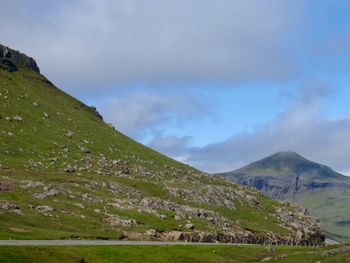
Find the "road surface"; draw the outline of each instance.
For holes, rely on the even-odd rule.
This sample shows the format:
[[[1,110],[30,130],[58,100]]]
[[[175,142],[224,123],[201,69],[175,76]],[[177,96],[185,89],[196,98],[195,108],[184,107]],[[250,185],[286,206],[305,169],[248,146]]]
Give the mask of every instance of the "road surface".
[[[244,246],[255,245],[253,244],[231,243],[211,243],[189,242],[173,242],[151,241],[133,241],[111,240],[0,240],[0,246],[90,246],[123,245],[189,245],[202,246],[219,245]],[[339,244],[338,242],[328,239],[326,241],[327,245]]]
[[[150,241],[132,241],[110,240],[0,240],[0,246],[62,246],[88,246],[123,245],[198,245],[202,246],[211,245],[249,245],[247,244],[243,244],[221,243],[212,243],[178,242],[172,242]]]

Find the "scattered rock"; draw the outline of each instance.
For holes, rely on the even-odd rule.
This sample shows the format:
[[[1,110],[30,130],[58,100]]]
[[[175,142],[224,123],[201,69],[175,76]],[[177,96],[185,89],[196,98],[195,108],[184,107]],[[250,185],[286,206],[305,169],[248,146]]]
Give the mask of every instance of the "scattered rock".
[[[55,196],[60,193],[60,191],[56,189],[54,185],[50,184],[50,185],[44,187],[42,193],[34,193],[33,196],[34,198],[39,199],[43,199],[48,197]]]
[[[160,213],[159,218],[164,220],[167,219],[167,216],[163,214],[161,214]]]
[[[70,164],[65,168],[64,167],[64,172],[66,172],[71,173],[76,171],[76,167]]]
[[[175,215],[174,218],[176,220],[181,221],[182,219],[179,215]]]
[[[85,147],[80,147],[80,151],[84,153],[89,153],[87,154],[91,153],[90,149],[89,149]]]
[[[37,182],[29,180],[24,180],[20,182],[25,183],[25,185],[21,185],[20,187],[24,189],[33,188],[40,186],[43,186],[43,183],[39,182]]]
[[[185,224],[184,227],[188,229],[193,230],[194,228],[194,224]]]
[[[116,227],[120,226],[125,227],[130,227],[137,224],[136,220],[128,218],[123,218],[119,216],[106,213],[103,215],[105,215],[104,222],[108,224],[108,226],[112,227]]]
[[[19,206],[15,204],[9,202],[5,200],[0,200],[0,214],[3,213],[13,212],[18,214],[22,214],[22,211],[21,211]]]
[[[9,192],[13,190],[14,189],[14,185],[10,183],[2,182],[0,182],[0,193],[3,192]]]
[[[37,206],[33,205],[29,205],[29,208],[32,209],[33,209],[42,214],[46,216],[52,217],[53,215],[49,212],[52,212],[56,210],[52,207],[47,205],[41,205]]]
[[[152,237],[156,236],[157,232],[155,229],[150,229],[145,232],[145,233],[147,236]]]
[[[21,122],[23,121],[23,118],[20,116],[14,116],[14,118],[12,118],[16,121]]]
[[[72,138],[74,133],[73,132],[69,130],[70,131],[67,131],[65,135],[69,138]]]

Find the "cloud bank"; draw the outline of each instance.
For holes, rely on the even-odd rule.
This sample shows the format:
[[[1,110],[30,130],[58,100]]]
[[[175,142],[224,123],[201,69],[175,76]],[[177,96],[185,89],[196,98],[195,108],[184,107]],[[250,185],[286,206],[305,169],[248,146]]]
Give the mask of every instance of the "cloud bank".
[[[161,137],[149,145],[160,151],[208,172],[221,172],[239,168],[249,163],[281,150],[290,150],[295,151],[313,160],[330,166],[341,172],[349,174],[350,168],[349,156],[350,150],[350,117],[345,117],[338,119],[328,119],[320,118],[323,98],[328,95],[331,90],[319,83],[312,83],[311,86],[306,87],[299,96],[286,110],[282,112],[271,122],[249,133],[241,133],[221,142],[213,143],[201,148],[189,146],[189,139],[186,137]]]
[[[350,151],[350,118],[325,119],[322,115],[323,99],[329,91],[323,84],[313,83],[285,110],[276,116],[274,120],[250,132],[241,132],[226,140],[200,147],[191,147],[191,136],[170,135],[168,131],[212,114],[211,106],[195,94],[202,85],[204,89],[215,88],[260,85],[266,87],[277,84],[288,89],[288,85],[312,77],[332,82],[349,75],[349,25],[347,12],[349,5],[346,1],[328,3],[324,1],[228,0],[215,1],[205,0],[80,0],[42,1],[13,0],[2,2],[0,10],[0,33],[4,44],[20,50],[35,58],[44,74],[51,80],[68,92],[98,104],[98,108],[108,121],[113,122],[117,128],[137,139],[150,135],[156,138],[148,145],[206,171],[223,171],[233,169],[280,150],[294,150],[307,157],[329,165],[341,171],[350,171],[348,158]],[[218,129],[225,129],[225,123],[220,123]]]
[[[150,132],[154,137],[164,126],[168,125],[177,127],[201,118],[209,114],[211,105],[201,99],[201,97],[187,92],[179,94],[166,92],[150,92],[142,91],[135,93],[129,94],[125,96],[117,96],[113,98],[109,98],[102,101],[101,111],[104,112],[104,116],[106,120],[115,124],[117,129],[128,134],[133,137],[137,138],[144,137]]]
[[[149,83],[155,86],[161,86],[171,83],[181,85],[209,83],[230,84],[242,81],[277,81],[293,78],[299,71],[291,48],[299,33],[299,27],[303,20],[303,6],[291,0],[280,1],[268,0],[264,1],[254,0],[250,1],[224,0],[215,3],[209,0],[180,0],[176,1],[164,0],[145,1],[141,0],[95,0],[59,1],[47,4],[39,1],[14,0],[2,3],[0,11],[0,33],[6,37],[5,43],[28,53],[37,59],[45,75],[68,90],[80,88],[93,89],[113,86],[114,88],[137,83]]]

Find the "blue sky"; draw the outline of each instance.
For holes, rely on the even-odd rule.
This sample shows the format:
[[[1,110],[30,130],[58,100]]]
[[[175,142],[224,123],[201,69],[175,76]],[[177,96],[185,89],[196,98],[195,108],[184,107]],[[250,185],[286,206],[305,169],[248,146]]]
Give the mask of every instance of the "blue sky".
[[[36,59],[43,74],[65,91],[77,97],[89,105],[95,105],[107,121],[112,123],[120,130],[135,139],[163,153],[208,172],[218,172],[234,169],[280,150],[293,150],[313,160],[329,165],[339,171],[350,175],[350,76],[350,1],[312,0],[307,1],[283,0],[222,0],[218,1],[202,0],[155,0],[151,1],[133,0],[77,0],[73,1],[63,0],[48,5],[39,0],[15,0],[3,3],[0,12],[0,32],[3,44],[22,51]]]

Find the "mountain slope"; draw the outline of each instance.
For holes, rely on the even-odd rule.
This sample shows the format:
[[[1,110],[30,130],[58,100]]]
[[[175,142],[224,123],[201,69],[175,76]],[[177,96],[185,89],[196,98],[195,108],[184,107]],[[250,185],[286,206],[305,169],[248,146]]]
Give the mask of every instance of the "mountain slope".
[[[329,236],[337,240],[348,240],[350,237],[349,221],[350,213],[350,178],[340,174],[328,167],[308,160],[293,152],[278,152],[278,153],[248,165],[238,170],[221,174],[233,181],[241,184],[255,187],[264,194],[275,199],[293,201],[298,203],[309,209],[311,214],[320,218],[322,224],[325,228]]]
[[[0,238],[33,238],[37,239],[56,238],[87,238],[144,239],[235,242],[277,242],[302,244],[321,244],[324,239],[323,233],[315,219],[306,215],[301,208],[276,202],[247,187],[239,186],[219,176],[210,176],[164,156],[132,140],[105,123],[94,107],[87,106],[58,89],[41,74],[34,60],[16,51],[0,45]]]

